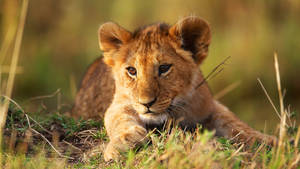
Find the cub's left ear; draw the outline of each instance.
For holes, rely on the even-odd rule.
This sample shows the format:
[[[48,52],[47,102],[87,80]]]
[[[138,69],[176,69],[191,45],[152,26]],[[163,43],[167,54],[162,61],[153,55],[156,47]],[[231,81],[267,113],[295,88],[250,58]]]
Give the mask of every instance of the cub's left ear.
[[[208,53],[208,49],[211,39],[211,33],[210,28],[207,22],[202,19],[198,17],[190,16],[192,17],[187,17],[179,21],[169,29],[169,34],[177,39],[177,41],[181,47],[185,50],[192,52],[193,59],[194,59],[197,64],[200,64],[206,57]]]
[[[98,31],[99,44],[100,48],[103,52],[110,52],[111,50],[115,50],[119,48],[122,45],[127,43],[131,38],[131,33],[117,24],[112,22],[108,22],[102,25],[101,25]]]
[[[104,59],[104,61],[107,65],[112,66],[114,65],[115,61],[113,55],[114,52],[118,50],[121,46],[129,42],[131,38],[131,33],[117,24],[112,22],[107,22],[100,27],[98,32],[99,42],[100,49],[103,51]]]

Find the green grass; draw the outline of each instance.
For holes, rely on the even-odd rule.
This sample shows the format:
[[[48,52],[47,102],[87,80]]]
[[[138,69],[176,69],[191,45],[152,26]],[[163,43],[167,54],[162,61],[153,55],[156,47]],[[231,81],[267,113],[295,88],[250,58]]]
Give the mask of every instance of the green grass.
[[[272,147],[256,144],[251,147],[247,147],[241,144],[234,143],[227,139],[214,137],[213,131],[202,130],[201,125],[193,132],[188,132],[176,127],[169,130],[154,130],[149,132],[149,142],[142,146],[124,153],[122,153],[121,160],[114,162],[104,162],[102,151],[105,145],[109,140],[107,136],[102,122],[90,120],[86,121],[81,119],[77,120],[62,114],[56,113],[37,112],[28,113],[39,125],[30,119],[30,126],[45,136],[55,147],[59,152],[68,157],[60,157],[39,134],[32,133],[29,142],[24,142],[27,133],[30,129],[24,112],[17,107],[11,104],[7,118],[2,149],[2,163],[5,168],[36,168],[40,169],[45,168],[110,168],[114,169],[121,168],[172,168],[176,169],[193,168],[231,168],[235,169],[244,168],[269,168],[273,169],[284,168],[298,168],[300,155],[299,134],[297,128],[290,129],[287,136],[284,141],[284,148],[278,157],[275,157],[279,147]],[[81,150],[83,152],[79,152],[68,145],[64,144],[64,140]],[[15,141],[11,143],[13,139],[13,131],[15,131]],[[91,151],[97,152],[93,156],[89,156]],[[55,141],[55,133],[60,136]],[[23,146],[27,147],[24,152]],[[13,146],[5,146],[13,144]]]
[[[186,14],[191,12],[208,19],[211,23],[214,33],[214,37],[209,58],[202,68],[205,72],[218,63],[222,56],[233,55],[233,66],[227,68],[228,74],[212,84],[212,88],[219,90],[224,88],[224,84],[229,84],[237,80],[245,81],[242,85],[245,89],[227,97],[226,101],[238,112],[248,115],[258,110],[265,113],[269,120],[275,119],[265,104],[261,104],[261,96],[256,93],[256,85],[252,80],[261,75],[268,87],[272,81],[273,73],[268,65],[269,57],[274,49],[278,49],[283,63],[291,63],[283,71],[286,78],[291,80],[285,85],[290,90],[291,100],[295,106],[299,106],[297,92],[293,92],[299,89],[295,68],[299,65],[298,48],[299,38],[295,38],[299,31],[297,0],[291,1],[284,5],[279,1],[265,2],[258,0],[253,3],[241,2],[226,2],[220,3],[201,1],[178,1],[164,5],[155,1],[145,6],[143,1],[122,2],[124,1],[109,2],[94,1],[84,5],[80,2],[73,2],[69,5],[50,0],[45,0],[51,5],[39,12],[34,10],[40,9],[39,1],[30,1],[30,12],[25,33],[21,62],[23,67],[18,67],[18,59],[26,13],[27,0],[21,2],[10,0],[0,1],[1,6],[0,19],[1,46],[0,53],[0,68],[9,67],[9,71],[0,69],[0,93],[11,98],[12,88],[16,88],[14,98],[26,98],[46,93],[61,87],[70,103],[75,91],[74,87],[75,79],[78,80],[86,66],[99,53],[96,41],[96,31],[100,23],[112,19],[132,30],[134,27],[155,21],[164,20],[171,23]],[[109,140],[104,129],[102,121],[74,119],[63,113],[51,113],[43,108],[36,108],[26,113],[19,107],[10,103],[6,119],[6,107],[0,97],[1,117],[5,123],[0,151],[0,168],[8,169],[13,168],[35,169],[82,168],[184,168],[268,168],[272,169],[287,168],[299,168],[300,154],[299,140],[300,132],[296,125],[289,125],[285,128],[281,127],[283,143],[279,146],[269,147],[258,144],[247,148],[240,144],[234,143],[227,139],[214,137],[212,131],[202,131],[200,126],[195,132],[185,132],[176,127],[169,131],[154,131],[149,134],[150,141],[141,147],[122,153],[121,159],[116,162],[104,162],[102,153],[105,145]],[[25,70],[14,85],[14,77],[18,68]],[[263,125],[256,116],[255,122],[256,128]],[[287,118],[295,118],[297,112],[290,112]],[[35,102],[26,104],[25,106],[39,105]],[[128,14],[134,11],[139,12],[128,16],[119,13]],[[276,92],[270,92],[273,99]],[[285,109],[280,111],[285,117]],[[66,76],[70,76],[70,81],[66,80]],[[179,13],[174,16],[174,9]],[[245,91],[251,92],[244,96]],[[242,11],[248,11],[245,16]],[[283,97],[279,99],[283,104]],[[56,112],[62,112],[59,108]],[[94,156],[88,156],[93,152]],[[60,7],[63,12],[59,12]],[[172,17],[167,16],[172,13]]]

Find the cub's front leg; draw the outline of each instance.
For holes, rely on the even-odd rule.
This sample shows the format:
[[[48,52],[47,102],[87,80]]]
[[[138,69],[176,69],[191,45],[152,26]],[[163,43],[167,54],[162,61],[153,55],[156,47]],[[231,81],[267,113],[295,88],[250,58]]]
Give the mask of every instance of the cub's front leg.
[[[110,141],[107,146],[104,153],[104,157],[105,161],[113,160],[117,160],[119,156],[119,152],[123,152],[138,145],[145,143],[147,140],[146,135],[147,137],[147,131],[137,115],[134,110],[128,107],[124,106],[117,106],[111,105],[105,114],[105,118],[104,121],[105,125]]]

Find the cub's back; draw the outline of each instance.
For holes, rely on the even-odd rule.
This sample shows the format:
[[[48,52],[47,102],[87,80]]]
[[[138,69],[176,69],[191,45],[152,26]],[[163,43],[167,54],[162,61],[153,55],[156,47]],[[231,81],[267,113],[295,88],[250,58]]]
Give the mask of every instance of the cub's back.
[[[76,96],[74,106],[72,110],[72,114],[74,117],[87,119],[90,118],[103,117],[104,113],[111,103],[113,98],[115,87],[114,80],[112,76],[111,68],[109,67],[103,62],[102,57],[100,57],[91,64],[85,74],[83,78],[78,92]]]

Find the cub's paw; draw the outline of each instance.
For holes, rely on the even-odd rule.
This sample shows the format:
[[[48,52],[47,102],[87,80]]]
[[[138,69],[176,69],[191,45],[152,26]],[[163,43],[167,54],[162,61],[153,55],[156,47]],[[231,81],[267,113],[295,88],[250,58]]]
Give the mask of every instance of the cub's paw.
[[[147,140],[147,130],[144,128],[140,126],[136,125],[137,126],[132,126],[128,128],[125,130],[120,131],[119,135],[115,137],[111,138],[111,140],[107,146],[104,152],[104,157],[105,161],[109,161],[113,160],[116,161],[118,160],[120,156],[120,152],[124,152],[128,150],[129,149],[133,148],[137,145],[140,145],[146,142]]]
[[[139,145],[145,143],[147,140],[147,131],[144,127],[136,125],[137,126],[132,126],[128,128],[121,133],[120,132],[119,139],[123,145],[127,146],[127,148],[133,148],[137,145]]]
[[[112,160],[116,160],[115,161],[119,159],[120,154],[118,150],[114,147],[113,143],[110,142],[107,146],[104,152],[104,160],[107,162]]]

